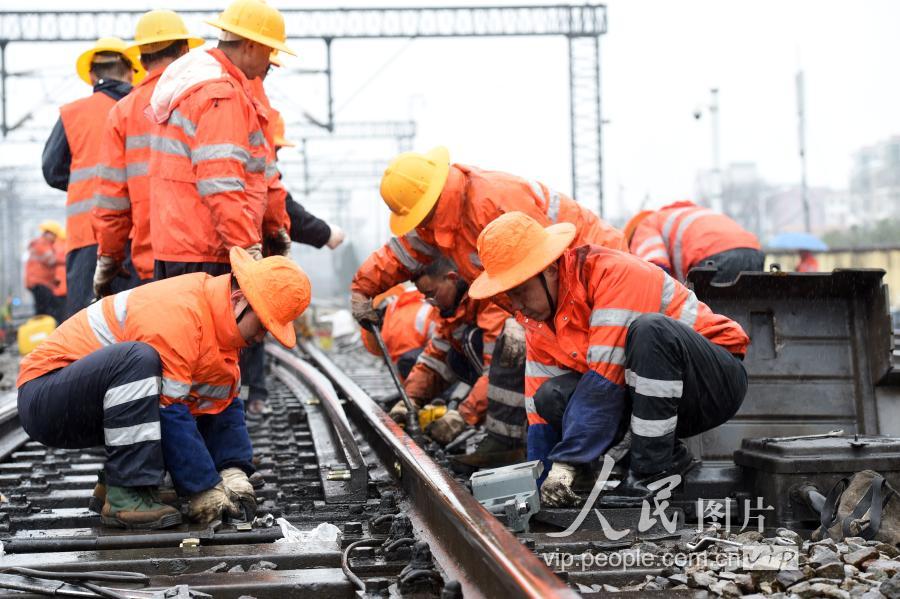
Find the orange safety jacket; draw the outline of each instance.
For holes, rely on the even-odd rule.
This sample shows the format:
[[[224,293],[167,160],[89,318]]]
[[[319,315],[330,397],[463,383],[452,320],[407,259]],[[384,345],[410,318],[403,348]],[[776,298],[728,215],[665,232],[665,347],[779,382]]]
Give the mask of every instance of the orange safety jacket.
[[[262,223],[267,203],[266,171],[269,153],[264,132],[266,124],[265,108],[255,99],[245,76],[219,49],[190,52],[171,63],[162,74],[151,97],[148,115],[157,124],[151,137],[150,180],[152,246],[155,260],[182,262],[211,262],[228,263],[228,252],[231,246],[247,247],[261,242]]]
[[[626,249],[622,233],[601,220],[592,212],[565,196],[536,181],[530,181],[502,172],[486,171],[473,167],[455,164],[450,169],[447,180],[432,218],[404,236],[392,238],[389,242],[369,256],[357,272],[350,288],[370,298],[399,282],[405,281],[440,254],[453,260],[464,280],[471,283],[483,270],[476,248],[477,237],[487,224],[506,212],[523,211],[544,226],[559,222],[569,222],[576,225],[578,233],[574,244],[592,243],[617,249]]]
[[[274,140],[274,128],[279,116],[278,111],[272,107],[264,88],[262,78],[255,78],[249,82],[255,98],[265,107],[267,115],[264,131],[267,143],[268,155],[265,174],[267,185],[267,204],[264,219],[264,236],[273,235],[280,227],[290,232],[290,219],[287,213],[286,203],[287,191],[282,182],[276,166],[277,155]]]
[[[637,256],[660,266],[680,281],[685,281],[688,272],[707,258],[724,251],[741,248],[760,249],[760,243],[756,236],[745,230],[737,223],[727,216],[699,206],[690,201],[680,201],[669,205],[646,217],[637,227],[630,243],[630,251]]]
[[[92,212],[93,224],[98,244],[98,254],[124,261],[127,238],[132,237],[131,254],[135,269],[140,279],[153,279],[154,263],[150,232],[150,191],[149,178],[150,140],[154,126],[145,113],[163,69],[158,69],[148,74],[146,78],[110,110],[105,127],[99,169],[100,183],[95,205]]]
[[[424,295],[415,289],[402,289],[398,292],[387,297],[375,307],[380,310],[386,304],[381,331],[384,343],[388,350],[392,362],[396,363],[403,354],[415,349],[424,348],[435,331],[440,318],[436,309],[426,301]],[[373,334],[363,328],[361,337],[365,347],[372,354],[378,356],[382,354]]]
[[[797,272],[819,272],[819,265],[817,259],[811,255],[807,255],[802,257],[795,270]]]
[[[98,168],[104,127],[108,113],[117,101],[105,93],[98,91],[87,97],[62,106],[60,110],[61,119],[72,157],[68,182],[66,206],[66,244],[67,252],[95,244],[96,242],[91,220],[91,210],[94,204],[96,192],[99,185]]]
[[[55,278],[53,292],[56,297],[65,297],[67,293],[66,266],[66,252],[64,242],[57,240],[54,245],[54,250],[56,255]]]
[[[204,273],[194,273],[155,282],[107,297],[90,305],[66,321],[22,361],[17,386],[67,365],[101,348],[115,343],[136,341],[147,343],[158,352],[162,363],[160,404],[185,403],[194,415],[219,413],[228,407],[240,388],[238,353],[246,344],[238,329],[231,302],[231,274],[214,277]]]
[[[472,326],[482,329],[483,350],[482,354],[483,372],[470,391],[467,397],[460,405],[460,413],[474,418],[483,414],[487,404],[488,371],[490,366],[497,337],[501,334],[505,321],[511,315],[488,299],[476,301],[465,294],[452,317],[439,319],[435,333],[419,357],[408,377],[405,386],[406,393],[417,403],[421,404],[437,395],[446,385],[455,381],[456,377],[448,364],[448,357],[451,347],[464,356],[463,340],[465,334]]]
[[[710,341],[737,355],[744,355],[750,340],[740,325],[724,316],[713,313],[707,305],[699,301],[693,292],[656,267],[631,255],[594,246],[583,246],[568,250],[560,257],[557,308],[552,327],[517,314],[517,318],[526,329],[527,359],[525,373],[526,410],[529,424],[547,424],[537,413],[533,398],[540,385],[550,378],[572,371],[584,373],[590,369],[615,385],[623,386],[625,382],[625,343],[629,325],[644,313],[661,313],[686,324]]]
[[[25,270],[25,288],[31,288],[37,285],[42,285],[50,288],[54,288],[56,259],[56,252],[53,244],[42,236],[31,240],[28,247],[29,253]]]

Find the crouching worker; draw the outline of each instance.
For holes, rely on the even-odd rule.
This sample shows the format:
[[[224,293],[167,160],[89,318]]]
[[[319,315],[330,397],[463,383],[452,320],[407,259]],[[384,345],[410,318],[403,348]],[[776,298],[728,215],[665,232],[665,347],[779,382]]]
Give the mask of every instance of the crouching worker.
[[[545,228],[523,213],[509,212],[489,224],[478,238],[478,253],[486,271],[473,282],[468,294],[474,298],[488,298],[505,292],[526,330],[526,407],[528,416],[527,459],[542,459],[549,473],[541,488],[542,500],[548,506],[573,505],[581,499],[572,490],[577,468],[589,466],[630,439],[628,475],[616,489],[601,496],[601,505],[612,507],[639,505],[652,494],[647,485],[662,478],[683,473],[692,465],[692,457],[679,438],[693,436],[725,423],[740,409],[747,387],[747,376],[741,361],[750,340],[738,324],[709,310],[693,293],[657,267],[626,253],[591,245],[568,248],[575,236],[574,226],[565,222]]]
[[[215,277],[200,272],[160,281],[104,298],[75,314],[23,360],[18,381],[18,407],[22,426],[33,439],[50,447],[79,448],[105,445],[107,457],[105,465],[106,496],[101,513],[103,525],[136,529],[168,528],[181,522],[181,512],[159,500],[158,489],[168,469],[180,495],[189,496],[189,517],[203,524],[226,514],[239,515],[239,504],[255,507],[254,491],[247,478],[252,472],[252,448],[237,393],[239,388],[238,351],[270,332],[282,345],[293,346],[296,340],[291,322],[308,306],[311,286],[300,268],[282,256],[255,261],[243,250],[234,246],[229,254],[233,273]]]
[[[488,377],[496,341],[509,314],[497,305],[487,300],[473,300],[467,294],[468,284],[460,275],[453,261],[440,255],[413,277],[413,281],[418,289],[438,311],[437,329],[409,374],[404,386],[408,397],[419,407],[426,405],[457,381],[462,385],[458,410],[452,409],[433,423],[426,432],[442,445],[451,442],[465,429],[466,424],[475,425],[484,420],[488,399]],[[404,422],[406,414],[405,404],[401,401],[392,408],[391,415],[397,422]]]

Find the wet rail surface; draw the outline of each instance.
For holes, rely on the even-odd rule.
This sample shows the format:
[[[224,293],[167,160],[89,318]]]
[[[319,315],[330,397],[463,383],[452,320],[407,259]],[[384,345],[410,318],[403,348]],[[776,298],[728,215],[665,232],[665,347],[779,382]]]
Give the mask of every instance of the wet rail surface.
[[[217,522],[206,528],[188,524],[162,531],[130,531],[106,529],[87,507],[103,461],[102,448],[86,450],[51,449],[29,440],[18,426],[15,410],[0,407],[0,537],[5,553],[0,560],[0,587],[30,589],[37,592],[0,590],[0,596],[43,596],[49,592],[70,596],[104,596],[60,581],[48,592],[47,582],[9,572],[12,567],[62,572],[120,571],[144,575],[143,583],[95,582],[112,593],[105,596],[139,597],[188,596],[186,588],[216,597],[282,597],[286,596],[355,597],[364,592],[372,596],[464,597],[576,597],[575,591],[539,558],[533,538],[515,536],[475,501],[464,485],[403,432],[354,380],[386,381],[373,362],[359,359],[359,353],[327,355],[308,345],[298,353],[270,353],[270,415],[248,419],[257,471],[259,508],[255,522]],[[276,519],[283,518],[303,533],[327,522],[341,529],[340,547],[312,547],[307,543],[275,542],[283,536]],[[347,415],[342,427],[334,427],[331,421],[336,405]]]

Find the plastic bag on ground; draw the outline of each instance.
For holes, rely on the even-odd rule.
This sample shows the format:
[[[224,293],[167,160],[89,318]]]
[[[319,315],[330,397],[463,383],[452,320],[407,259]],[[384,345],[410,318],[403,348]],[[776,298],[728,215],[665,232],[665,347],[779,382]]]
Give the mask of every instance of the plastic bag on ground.
[[[284,538],[277,539],[276,543],[294,543],[300,545],[299,551],[303,553],[312,553],[340,551],[341,545],[341,532],[339,528],[330,523],[322,523],[310,531],[302,531],[298,529],[284,518],[279,518],[275,520],[281,529]]]

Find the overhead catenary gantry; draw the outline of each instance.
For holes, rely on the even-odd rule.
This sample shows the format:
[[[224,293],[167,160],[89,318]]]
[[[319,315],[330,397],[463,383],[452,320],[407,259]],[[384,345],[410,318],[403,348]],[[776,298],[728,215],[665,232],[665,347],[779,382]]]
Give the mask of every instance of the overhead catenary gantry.
[[[328,102],[326,128],[330,130],[334,127],[331,50],[333,41],[345,39],[440,38],[562,36],[568,40],[570,122],[571,184],[574,197],[584,205],[593,206],[603,215],[603,199],[602,124],[599,38],[607,29],[606,6],[598,4],[539,6],[423,7],[377,8],[280,9],[285,18],[289,39],[321,39],[326,46],[326,64],[322,72],[327,78]],[[131,10],[116,11],[100,10],[36,11],[0,11],[0,113],[4,137],[9,129],[6,112],[7,76],[5,49],[11,42],[90,42],[102,36],[114,35],[127,39],[133,35],[135,23],[143,11]],[[217,11],[203,10],[180,10],[181,15],[202,18],[214,17]]]

